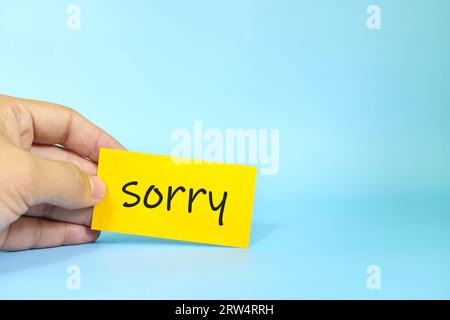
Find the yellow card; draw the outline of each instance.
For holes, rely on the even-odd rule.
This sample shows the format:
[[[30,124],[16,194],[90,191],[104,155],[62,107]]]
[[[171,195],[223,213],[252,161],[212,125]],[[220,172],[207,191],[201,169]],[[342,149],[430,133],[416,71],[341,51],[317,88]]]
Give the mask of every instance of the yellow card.
[[[98,174],[108,187],[105,199],[94,208],[92,229],[203,243],[247,248],[249,244],[252,211],[257,169],[253,166],[213,163],[155,155],[102,148],[100,152]]]

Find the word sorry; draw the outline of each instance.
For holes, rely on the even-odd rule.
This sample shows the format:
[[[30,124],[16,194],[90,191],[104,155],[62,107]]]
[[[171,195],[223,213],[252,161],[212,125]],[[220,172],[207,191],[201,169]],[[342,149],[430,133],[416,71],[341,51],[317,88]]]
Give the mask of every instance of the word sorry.
[[[199,194],[208,194],[210,208],[214,211],[219,211],[219,225],[223,227],[223,219],[224,211],[228,194],[225,190],[221,202],[217,205],[214,204],[212,191],[208,191],[202,188],[199,189],[194,192],[194,188],[190,188],[187,199],[187,203],[188,213],[192,213],[193,207],[193,203]],[[146,208],[153,209],[162,204],[164,197],[160,190],[154,185],[150,185],[147,190],[143,198],[143,203]],[[138,205],[141,201],[141,197],[127,188],[138,185],[138,181],[133,181],[126,183],[122,188],[122,192],[135,198],[135,201],[131,203],[125,202],[123,203],[123,207],[130,208]],[[185,187],[179,186],[175,189],[171,186],[169,186],[167,192],[166,208],[168,212],[170,212],[172,202],[176,194],[180,191],[184,193],[187,191]],[[149,198],[152,192],[157,195],[158,199],[155,203],[149,203]]]

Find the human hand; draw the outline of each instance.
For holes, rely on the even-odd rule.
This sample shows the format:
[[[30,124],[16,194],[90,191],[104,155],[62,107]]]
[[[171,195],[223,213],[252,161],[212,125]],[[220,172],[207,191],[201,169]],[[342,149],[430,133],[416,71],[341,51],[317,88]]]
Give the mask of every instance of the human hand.
[[[92,217],[92,206],[101,201],[107,190],[100,178],[96,177],[99,148],[124,149],[115,139],[76,112],[68,108],[55,104],[0,95],[0,250],[12,251],[91,242],[98,238],[99,232],[90,229]]]

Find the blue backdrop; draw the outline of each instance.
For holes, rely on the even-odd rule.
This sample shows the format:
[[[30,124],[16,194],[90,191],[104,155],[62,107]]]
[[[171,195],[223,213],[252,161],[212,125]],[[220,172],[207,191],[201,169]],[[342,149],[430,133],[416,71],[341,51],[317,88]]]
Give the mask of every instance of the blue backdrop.
[[[450,298],[450,58],[450,2],[445,0],[301,1],[290,0],[166,1],[34,1],[0,0],[0,92],[6,94],[68,104],[112,134],[131,150],[169,155],[173,146],[171,135],[176,128],[191,128],[197,119],[207,128],[270,128],[280,129],[280,167],[277,175],[258,176],[254,208],[251,247],[247,250],[217,247],[106,233],[95,244],[15,253],[0,253],[0,298],[289,298]],[[373,3],[381,8],[381,30],[368,30],[366,8]],[[67,289],[67,266],[78,265],[81,271],[81,290]],[[370,290],[366,284],[370,264],[381,269],[381,290]],[[67,8],[74,3],[81,11],[80,30],[69,30]]]

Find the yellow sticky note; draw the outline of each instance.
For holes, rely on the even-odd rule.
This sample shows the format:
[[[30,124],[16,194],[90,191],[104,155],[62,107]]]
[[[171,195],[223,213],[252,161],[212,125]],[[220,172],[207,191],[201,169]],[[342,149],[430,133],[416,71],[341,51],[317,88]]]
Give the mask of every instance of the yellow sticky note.
[[[107,192],[105,199],[94,208],[92,229],[203,243],[246,248],[249,244],[254,193],[257,169],[253,166],[213,163],[133,152],[107,149],[102,148],[100,152],[98,174],[106,184]]]

